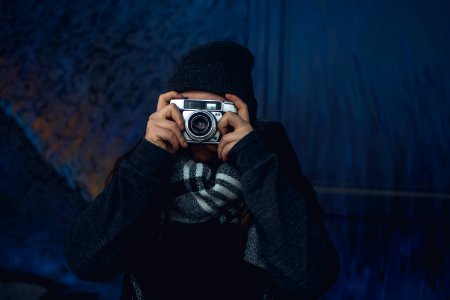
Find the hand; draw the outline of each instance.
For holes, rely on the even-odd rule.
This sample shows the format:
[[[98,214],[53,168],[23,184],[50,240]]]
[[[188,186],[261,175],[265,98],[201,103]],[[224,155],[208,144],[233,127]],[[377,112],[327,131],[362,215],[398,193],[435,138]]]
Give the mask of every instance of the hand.
[[[222,136],[217,149],[219,159],[226,161],[229,153],[235,144],[248,134],[254,130],[250,123],[249,113],[247,106],[240,98],[235,95],[231,94],[225,94],[226,98],[232,102],[237,109],[238,113],[229,112],[225,113],[221,119],[218,124],[218,128]],[[232,127],[234,130],[229,133],[228,127]]]
[[[184,120],[178,107],[174,104],[170,104],[170,100],[184,97],[182,95],[174,91],[170,91],[159,96],[157,107],[157,111],[149,117],[146,130],[145,139],[159,147],[173,154],[181,147],[186,148],[188,145],[184,137],[182,132],[184,129]]]

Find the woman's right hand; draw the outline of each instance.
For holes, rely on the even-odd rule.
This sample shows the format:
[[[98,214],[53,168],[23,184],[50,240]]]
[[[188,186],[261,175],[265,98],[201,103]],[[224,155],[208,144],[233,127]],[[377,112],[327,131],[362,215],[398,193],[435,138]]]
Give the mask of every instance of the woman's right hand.
[[[184,125],[184,120],[178,107],[174,104],[170,104],[170,100],[183,98],[182,95],[174,91],[170,91],[159,96],[157,108],[156,112],[149,116],[146,130],[145,139],[157,146],[173,154],[181,147],[186,148],[188,145],[183,135]]]

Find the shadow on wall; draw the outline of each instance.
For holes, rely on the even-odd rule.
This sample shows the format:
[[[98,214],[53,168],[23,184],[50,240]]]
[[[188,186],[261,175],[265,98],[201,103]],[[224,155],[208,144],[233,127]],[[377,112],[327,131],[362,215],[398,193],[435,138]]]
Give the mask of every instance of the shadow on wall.
[[[25,135],[13,119],[7,116],[0,109],[0,260],[0,299],[58,299],[107,299],[117,299],[120,292],[120,277],[112,282],[100,283],[92,283],[79,280],[70,272],[63,256],[63,245],[65,236],[77,213],[82,209],[84,202],[79,194],[67,185],[66,180],[56,173],[48,162],[42,159]]]

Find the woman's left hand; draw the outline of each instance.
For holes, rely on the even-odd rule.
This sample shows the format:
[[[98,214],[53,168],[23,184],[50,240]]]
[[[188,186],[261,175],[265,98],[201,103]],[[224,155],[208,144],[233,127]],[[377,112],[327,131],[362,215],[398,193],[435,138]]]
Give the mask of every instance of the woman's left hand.
[[[226,98],[233,103],[237,110],[237,114],[232,112],[226,112],[221,119],[218,124],[218,128],[222,136],[217,149],[219,159],[226,161],[229,153],[235,144],[248,134],[254,130],[250,122],[249,114],[247,106],[238,96],[231,94],[225,94]],[[232,131],[228,131],[229,127],[231,127],[235,130]]]

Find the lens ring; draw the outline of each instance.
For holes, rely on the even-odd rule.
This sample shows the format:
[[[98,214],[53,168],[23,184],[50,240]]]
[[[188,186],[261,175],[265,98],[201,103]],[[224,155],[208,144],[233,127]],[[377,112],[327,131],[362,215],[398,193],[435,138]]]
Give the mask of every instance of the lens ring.
[[[216,120],[214,116],[210,112],[206,111],[196,111],[189,116],[186,123],[187,123],[186,131],[190,137],[194,140],[198,142],[204,142],[209,140],[215,135],[216,131]]]
[[[208,119],[205,116],[201,115],[197,115],[193,117],[192,118],[190,121],[192,131],[197,135],[203,135],[208,131],[208,127],[210,127],[210,123]]]

